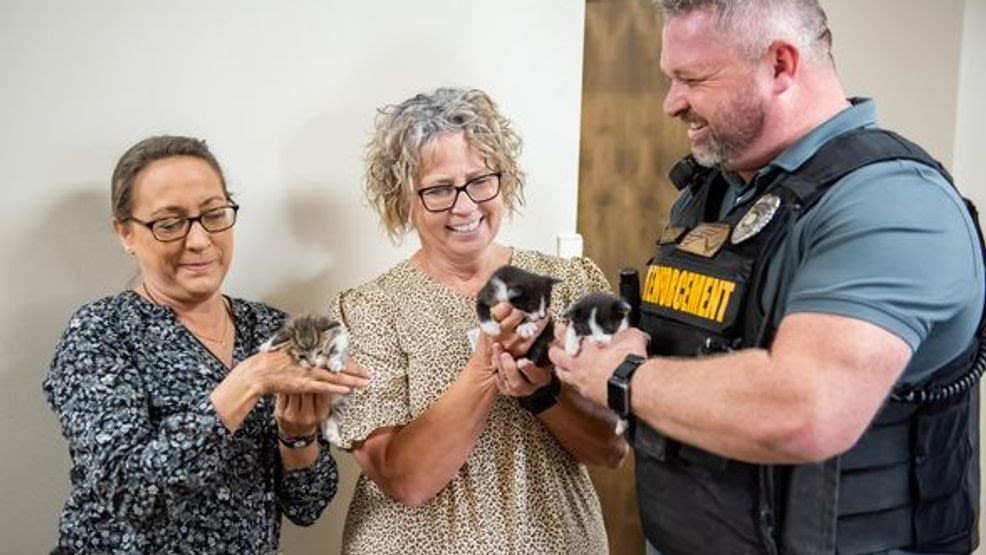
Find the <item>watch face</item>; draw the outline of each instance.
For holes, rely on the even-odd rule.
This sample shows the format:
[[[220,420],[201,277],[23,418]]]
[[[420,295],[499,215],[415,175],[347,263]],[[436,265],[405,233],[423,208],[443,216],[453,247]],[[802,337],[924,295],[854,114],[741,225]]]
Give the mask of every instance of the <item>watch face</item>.
[[[622,417],[626,417],[630,413],[629,400],[629,388],[627,382],[618,378],[614,377],[609,380],[607,385],[608,401],[609,408]]]
[[[614,370],[613,375],[609,378],[607,388],[607,403],[610,408],[623,418],[628,417],[631,409],[630,404],[630,380],[637,369],[646,359],[638,355],[632,354],[628,354],[624,361]]]

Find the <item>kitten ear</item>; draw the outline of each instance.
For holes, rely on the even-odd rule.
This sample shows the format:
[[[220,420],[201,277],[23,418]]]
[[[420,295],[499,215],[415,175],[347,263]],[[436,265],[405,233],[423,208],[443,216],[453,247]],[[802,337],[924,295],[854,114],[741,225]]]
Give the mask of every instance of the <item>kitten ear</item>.
[[[563,282],[565,280],[549,276],[548,278],[548,282],[550,286],[554,286],[555,285]]]

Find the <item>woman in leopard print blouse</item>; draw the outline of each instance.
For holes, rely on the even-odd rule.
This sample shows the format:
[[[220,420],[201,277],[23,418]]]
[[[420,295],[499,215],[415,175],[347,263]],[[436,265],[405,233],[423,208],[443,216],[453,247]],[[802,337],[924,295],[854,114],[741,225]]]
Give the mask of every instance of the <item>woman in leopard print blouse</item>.
[[[277,550],[282,514],[301,526],[313,523],[336,493],[337,469],[326,442],[308,440],[329,411],[328,395],[347,391],[361,380],[296,367],[284,353],[254,353],[281,325],[285,314],[271,307],[224,296],[219,289],[231,260],[237,207],[231,200],[218,163],[202,141],[185,137],[154,137],[137,143],[120,159],[112,180],[114,227],[125,250],[136,258],[142,276],[138,288],[85,305],[72,318],[58,346],[43,388],[49,403],[58,416],[72,457],[71,492],[61,514],[58,553],[269,553]],[[279,445],[278,435],[305,438]]]
[[[525,352],[533,340],[521,340],[515,331],[524,315],[503,303],[492,310],[503,331],[496,337],[477,333],[476,294],[497,267],[508,263],[563,279],[554,289],[550,311],[556,314],[584,293],[609,287],[598,268],[586,259],[566,260],[494,242],[504,213],[518,207],[523,177],[516,164],[521,142],[489,97],[481,91],[442,89],[383,109],[367,154],[366,189],[386,228],[395,238],[414,228],[422,246],[408,259],[369,283],[339,295],[332,310],[351,332],[353,356],[375,376],[365,390],[356,392],[342,420],[342,446],[350,449],[362,470],[346,522],[343,552],[352,554],[441,553],[477,555],[481,553],[606,554],[607,541],[598,500],[583,463],[617,466],[628,448],[614,432],[615,418],[608,410],[596,409],[569,389],[553,390],[551,369],[504,365],[496,372],[493,362],[494,349],[509,358]],[[538,394],[541,401],[522,407],[517,398]]]

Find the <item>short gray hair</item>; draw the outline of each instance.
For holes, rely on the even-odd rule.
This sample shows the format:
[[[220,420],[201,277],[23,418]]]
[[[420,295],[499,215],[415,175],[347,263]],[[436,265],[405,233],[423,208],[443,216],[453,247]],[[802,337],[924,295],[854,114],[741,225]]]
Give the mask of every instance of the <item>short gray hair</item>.
[[[711,10],[714,15],[718,29],[738,45],[746,59],[756,58],[764,53],[772,41],[782,37],[791,40],[808,59],[820,60],[830,56],[831,34],[828,28],[827,16],[817,0],[654,0],[654,5],[660,9],[665,20],[685,15],[697,10]]]
[[[501,173],[501,194],[508,210],[512,213],[523,204],[524,174],[519,169],[517,160],[521,150],[521,140],[491,98],[482,91],[474,89],[440,88],[431,93],[418,94],[398,104],[385,106],[378,111],[373,140],[366,146],[364,185],[367,200],[377,210],[384,228],[393,241],[399,240],[411,227],[410,212],[414,194],[413,182],[420,168],[422,149],[431,144],[440,136],[449,133],[464,132],[469,145],[477,150],[491,168]]]

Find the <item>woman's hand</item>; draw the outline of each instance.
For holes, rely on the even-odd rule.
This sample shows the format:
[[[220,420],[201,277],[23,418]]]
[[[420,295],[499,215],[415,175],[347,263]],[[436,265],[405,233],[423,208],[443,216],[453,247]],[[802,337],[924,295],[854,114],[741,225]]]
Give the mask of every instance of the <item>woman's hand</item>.
[[[286,394],[280,393],[276,395],[275,408],[275,416],[279,434],[293,438],[299,438],[316,434],[319,425],[330,413],[331,397],[326,394]],[[321,447],[314,441],[303,447],[291,448],[281,444],[279,448],[282,467],[288,472],[309,467],[317,461]]]
[[[275,405],[275,418],[280,432],[284,435],[292,437],[307,436],[315,433],[319,424],[328,418],[331,413],[331,396],[324,394],[277,394]]]
[[[314,433],[318,425],[329,417],[335,395],[319,393],[284,393],[278,392],[275,404],[275,416],[280,430],[284,435],[297,437]],[[329,375],[320,377],[330,383],[349,389],[353,388],[362,389],[369,381],[369,373],[349,357],[345,366],[338,374],[321,368],[307,369],[306,371]]]
[[[363,387],[369,382],[366,371],[350,362],[342,372],[335,373],[322,369],[304,368],[296,364],[288,354],[280,351],[257,353],[238,364],[222,382],[211,393],[210,398],[220,419],[231,432],[237,429],[261,396],[269,394],[299,395],[304,394],[326,396],[347,394],[355,387]]]
[[[505,351],[518,358],[525,354],[543,330],[550,320],[550,315],[536,322],[534,334],[526,338],[517,333],[517,329],[527,320],[525,314],[508,303],[502,302],[491,308],[491,317],[499,324],[500,334],[491,337],[495,343],[499,343]]]
[[[336,373],[321,368],[306,368],[299,365],[286,353],[281,351],[273,351],[264,353],[259,353],[245,360],[234,368],[231,374],[239,372],[251,382],[258,396],[270,394],[300,394],[345,395],[355,387],[364,387],[368,381],[368,373],[350,362],[342,372]]]
[[[493,363],[496,374],[497,387],[502,394],[513,397],[522,397],[530,395],[539,389],[550,384],[552,377],[552,370],[548,368],[541,368],[536,366],[529,360],[525,358],[516,359],[499,344],[492,345]]]

